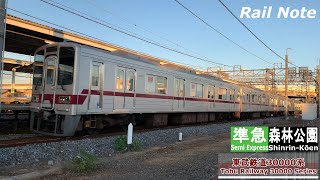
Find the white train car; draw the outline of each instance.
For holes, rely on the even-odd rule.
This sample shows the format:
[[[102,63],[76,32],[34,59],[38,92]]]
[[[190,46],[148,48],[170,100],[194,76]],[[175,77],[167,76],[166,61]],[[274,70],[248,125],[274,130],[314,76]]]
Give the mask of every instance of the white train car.
[[[87,130],[92,131],[102,129],[106,127],[142,121],[148,119],[144,123],[153,126],[164,126],[168,124],[181,124],[213,121],[217,119],[227,119],[233,116],[253,117],[268,116],[272,113],[284,111],[276,102],[280,97],[275,96],[259,90],[240,86],[208,75],[198,74],[192,70],[171,64],[164,64],[158,60],[142,58],[136,55],[111,52],[73,43],[57,43],[44,46],[38,49],[35,54],[32,106],[31,127],[33,131],[45,134],[61,136],[71,136],[77,131]]]

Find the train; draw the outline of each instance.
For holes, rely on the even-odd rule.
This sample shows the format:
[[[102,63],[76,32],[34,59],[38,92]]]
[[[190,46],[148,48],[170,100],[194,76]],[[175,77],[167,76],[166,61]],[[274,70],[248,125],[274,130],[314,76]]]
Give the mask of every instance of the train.
[[[151,58],[126,52],[109,51],[71,42],[60,42],[46,45],[37,49],[34,56],[33,71],[33,79],[31,104],[31,131],[38,133],[56,136],[71,136],[79,132],[96,133],[103,129],[116,126],[123,126],[129,123],[142,124],[146,127],[161,127],[169,125],[173,125],[210,122],[235,118],[255,118],[282,115],[285,111],[285,97],[273,94],[237,83],[215,77],[211,75],[197,71],[193,69],[156,58]],[[288,112],[293,113],[299,108],[296,102],[289,100],[288,105]]]

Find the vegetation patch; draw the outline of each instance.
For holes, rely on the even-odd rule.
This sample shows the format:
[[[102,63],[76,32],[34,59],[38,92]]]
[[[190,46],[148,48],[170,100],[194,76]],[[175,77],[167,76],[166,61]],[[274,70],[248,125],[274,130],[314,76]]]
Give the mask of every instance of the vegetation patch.
[[[127,137],[125,136],[120,136],[115,139],[115,150],[120,152],[124,152],[129,150],[132,151],[139,151],[143,149],[143,143],[139,140],[133,140],[132,144],[128,147],[127,142]]]
[[[80,155],[75,157],[72,162],[72,168],[74,171],[82,173],[83,172],[87,172],[94,171],[96,169],[97,165],[97,159],[95,155],[90,154],[83,150],[80,150]]]
[[[116,138],[115,141],[114,147],[115,145],[115,150],[118,151],[123,152],[127,150],[127,138],[124,136],[120,136]]]

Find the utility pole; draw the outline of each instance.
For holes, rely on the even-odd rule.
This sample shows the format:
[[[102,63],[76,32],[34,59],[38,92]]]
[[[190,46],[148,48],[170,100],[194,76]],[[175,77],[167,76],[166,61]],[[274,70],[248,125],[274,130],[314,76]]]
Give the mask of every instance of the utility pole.
[[[3,59],[5,47],[5,42],[6,24],[6,14],[7,4],[7,0],[0,0],[0,98],[1,100],[2,90],[3,70],[3,64],[4,66]],[[1,112],[1,102],[0,104],[0,114]]]
[[[292,48],[287,48],[286,51],[285,62],[286,60],[285,64],[286,62],[285,67],[285,120],[289,119],[288,118],[288,61],[289,63],[288,56],[288,50]]]

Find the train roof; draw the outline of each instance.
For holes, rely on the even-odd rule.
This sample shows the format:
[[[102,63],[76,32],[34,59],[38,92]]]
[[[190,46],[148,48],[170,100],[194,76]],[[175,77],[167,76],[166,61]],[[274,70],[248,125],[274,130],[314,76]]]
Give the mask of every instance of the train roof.
[[[68,45],[72,44],[78,46],[90,48],[95,49],[97,49],[101,51],[106,51],[111,54],[114,55],[138,61],[143,61],[143,62],[152,64],[157,66],[161,65],[161,67],[186,73],[196,75],[200,77],[208,78],[212,78],[213,80],[218,81],[224,83],[228,83],[239,86],[248,88],[249,89],[256,91],[263,92],[263,93],[273,95],[270,93],[262,90],[248,85],[246,84],[231,80],[227,79],[223,79],[219,77],[214,76],[204,71],[203,71],[193,68],[175,63],[156,57],[143,54],[141,54],[133,53],[121,50],[112,50],[112,51],[92,46],[71,41],[68,41],[64,42],[59,42],[48,44],[37,49],[37,50],[42,48],[59,45]]]

